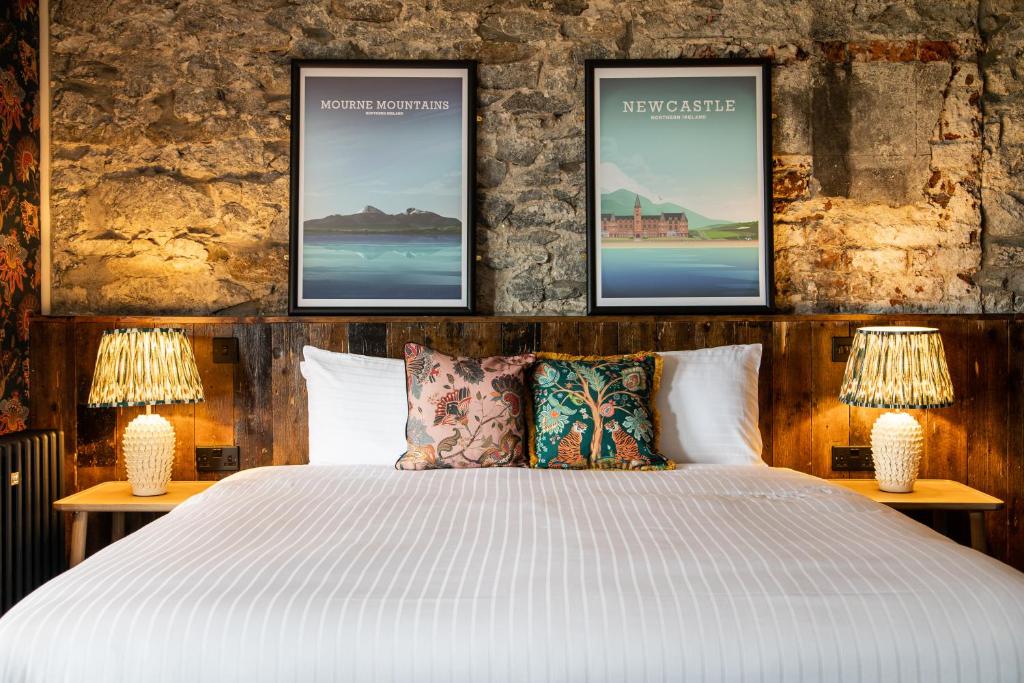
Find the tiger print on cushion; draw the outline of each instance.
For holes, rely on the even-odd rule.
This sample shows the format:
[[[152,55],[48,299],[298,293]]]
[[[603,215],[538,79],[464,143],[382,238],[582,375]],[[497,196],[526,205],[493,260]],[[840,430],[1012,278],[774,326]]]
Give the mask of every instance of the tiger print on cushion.
[[[610,420],[605,427],[611,435],[613,442],[616,462],[624,469],[637,469],[650,464],[649,458],[641,454],[636,440],[627,433],[616,420]]]
[[[564,469],[620,469],[631,470],[672,469],[675,465],[655,450],[656,417],[650,404],[660,378],[660,357],[652,353],[604,358],[587,358],[541,354],[530,375],[533,400],[533,416],[531,448],[531,466],[539,468]]]
[[[557,457],[548,464],[548,468],[586,469],[586,461],[582,454],[583,436],[586,430],[586,425],[581,421],[576,421],[566,435],[558,444]]]

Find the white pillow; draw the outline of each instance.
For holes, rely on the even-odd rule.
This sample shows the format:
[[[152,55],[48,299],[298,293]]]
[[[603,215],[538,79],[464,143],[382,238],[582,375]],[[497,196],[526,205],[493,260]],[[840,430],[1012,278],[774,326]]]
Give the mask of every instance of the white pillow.
[[[654,401],[660,418],[659,452],[678,463],[733,464],[761,464],[762,440],[758,426],[758,375],[762,349],[760,344],[717,347],[690,351],[662,352],[663,364],[662,381]]]
[[[393,466],[406,449],[405,429],[408,410],[407,405],[404,364],[401,360],[332,352],[305,345],[300,369],[306,381],[308,397],[309,463],[313,465],[357,464],[384,464]]]

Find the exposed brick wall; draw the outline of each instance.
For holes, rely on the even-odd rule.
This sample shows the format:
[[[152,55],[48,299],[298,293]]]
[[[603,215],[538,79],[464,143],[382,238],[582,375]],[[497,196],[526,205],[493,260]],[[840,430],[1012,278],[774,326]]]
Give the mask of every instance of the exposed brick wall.
[[[780,307],[800,311],[972,311],[1018,307],[1024,279],[1012,271],[1021,258],[1020,148],[1021,26],[1019,3],[878,1],[566,0],[284,0],[218,1],[61,0],[54,3],[52,28],[54,307],[59,312],[283,312],[287,291],[289,59],[293,57],[468,58],[480,61],[479,189],[480,193],[478,302],[484,311],[551,314],[583,312],[585,305],[583,59],[770,55],[773,67],[777,292]]]

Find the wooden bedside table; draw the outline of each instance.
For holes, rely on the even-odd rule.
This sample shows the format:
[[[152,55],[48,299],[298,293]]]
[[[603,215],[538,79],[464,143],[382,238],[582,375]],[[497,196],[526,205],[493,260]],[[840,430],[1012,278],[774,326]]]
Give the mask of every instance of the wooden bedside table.
[[[72,568],[84,559],[89,512],[112,512],[112,542],[124,536],[124,512],[164,512],[169,511],[192,496],[207,490],[216,481],[170,481],[167,493],[159,496],[138,497],[132,495],[130,484],[126,481],[111,481],[102,483],[54,502],[54,507],[57,511],[74,513],[69,564]]]
[[[881,491],[875,479],[828,479],[829,483],[847,488],[873,500],[898,510],[965,511],[969,514],[971,546],[976,550],[986,553],[986,544],[983,512],[1001,509],[1004,505],[1003,501],[959,482],[950,480],[928,479],[920,479],[916,481],[914,491],[910,493],[892,493]]]

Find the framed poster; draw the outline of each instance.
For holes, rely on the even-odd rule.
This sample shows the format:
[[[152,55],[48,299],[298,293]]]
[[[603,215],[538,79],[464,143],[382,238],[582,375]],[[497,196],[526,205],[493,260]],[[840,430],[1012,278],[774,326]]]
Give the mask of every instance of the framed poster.
[[[772,303],[773,263],[769,60],[687,60],[587,61],[586,66],[588,199],[589,313],[749,313],[770,311]]]
[[[291,314],[465,314],[473,311],[475,104],[475,63],[463,61],[300,61],[292,62],[290,283],[289,310]]]

